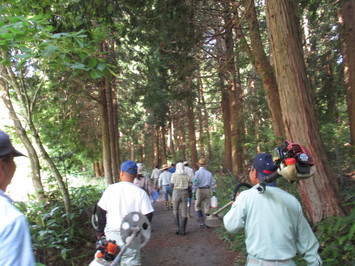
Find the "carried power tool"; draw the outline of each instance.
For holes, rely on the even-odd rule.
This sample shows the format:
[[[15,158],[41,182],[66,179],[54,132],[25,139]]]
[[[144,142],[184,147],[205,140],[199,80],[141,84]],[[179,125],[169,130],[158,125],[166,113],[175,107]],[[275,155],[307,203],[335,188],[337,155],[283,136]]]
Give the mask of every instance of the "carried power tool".
[[[275,172],[267,176],[258,184],[254,186],[260,193],[265,193],[266,185],[274,181],[278,178],[283,177],[290,182],[294,182],[308,178],[313,176],[315,172],[315,164],[313,159],[310,154],[309,150],[301,145],[286,140],[284,145],[278,147],[273,150],[272,154],[275,164],[278,168]],[[241,183],[236,185],[233,195],[232,200],[205,219],[209,226],[217,226],[221,223],[222,219],[218,214],[230,206],[234,203],[236,194],[240,188],[245,187],[250,188],[254,187],[247,183]]]
[[[115,243],[117,242],[113,240],[107,240],[105,236],[104,235],[100,237],[100,238],[96,243],[96,251],[97,249],[96,256],[98,258],[107,261],[113,261],[119,252],[120,250],[119,246]]]
[[[120,231],[120,236],[122,240],[123,244],[120,248],[114,240],[107,240],[105,236],[101,236],[101,238],[97,241],[96,246],[96,252],[94,257],[94,261],[90,263],[90,266],[94,266],[109,265],[111,266],[118,265],[121,260],[122,256],[128,247],[132,249],[139,249],[146,245],[150,239],[151,233],[151,227],[149,221],[146,216],[139,212],[131,212],[124,217],[121,224]],[[94,228],[96,223],[93,223]]]
[[[275,172],[266,177],[256,186],[260,193],[264,193],[266,184],[270,183],[280,177],[283,177],[290,182],[294,182],[302,180],[311,177],[315,174],[315,164],[308,149],[299,144],[293,143],[286,140],[283,146],[280,146],[274,149],[272,153],[273,159],[278,168]]]

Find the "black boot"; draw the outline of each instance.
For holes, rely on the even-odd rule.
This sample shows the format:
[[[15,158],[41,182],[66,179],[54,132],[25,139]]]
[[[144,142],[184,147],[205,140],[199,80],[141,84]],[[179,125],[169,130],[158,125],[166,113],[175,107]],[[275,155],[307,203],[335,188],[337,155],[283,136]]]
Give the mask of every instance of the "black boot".
[[[181,235],[185,235],[186,233],[186,227],[188,218],[187,217],[183,217],[185,218],[182,218],[181,225],[180,233]]]
[[[177,235],[180,234],[180,228],[179,219],[179,215],[174,215],[174,220],[176,227],[176,232],[175,232]]]

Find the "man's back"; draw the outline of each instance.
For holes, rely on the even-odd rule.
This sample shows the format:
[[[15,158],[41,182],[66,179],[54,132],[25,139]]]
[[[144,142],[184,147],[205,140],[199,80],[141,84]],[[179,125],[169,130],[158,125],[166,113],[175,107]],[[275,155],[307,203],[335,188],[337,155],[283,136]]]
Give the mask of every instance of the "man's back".
[[[185,166],[185,171],[188,175],[189,177],[194,178],[194,173],[193,169],[188,166]]]
[[[151,178],[158,179],[161,172],[161,170],[157,168],[153,169],[152,173]]]
[[[303,215],[301,205],[295,197],[288,193],[276,187],[267,187],[265,193],[261,193],[256,189],[250,189],[241,193],[237,198],[230,211],[224,217],[224,224],[227,230],[231,232],[237,232],[240,228],[245,228],[247,252],[251,255],[265,260],[286,259],[290,259],[294,257],[298,251],[302,254],[307,251],[312,250],[312,254],[317,254],[318,243],[314,236],[310,227]]]
[[[106,226],[105,231],[116,230],[120,228],[122,220],[128,213],[135,211],[141,212],[144,215],[154,211],[149,198],[148,194],[143,190],[134,184],[129,182],[121,181],[121,182],[108,186],[98,204],[101,208],[107,211],[107,222]]]

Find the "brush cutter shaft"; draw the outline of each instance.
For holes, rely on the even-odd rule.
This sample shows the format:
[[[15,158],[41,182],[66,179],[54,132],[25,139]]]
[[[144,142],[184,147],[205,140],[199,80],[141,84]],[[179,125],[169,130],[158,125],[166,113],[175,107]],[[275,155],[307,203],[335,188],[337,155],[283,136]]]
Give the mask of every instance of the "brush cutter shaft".
[[[215,211],[212,215],[216,215],[220,212],[232,205],[234,202],[235,201],[231,201],[219,209]]]

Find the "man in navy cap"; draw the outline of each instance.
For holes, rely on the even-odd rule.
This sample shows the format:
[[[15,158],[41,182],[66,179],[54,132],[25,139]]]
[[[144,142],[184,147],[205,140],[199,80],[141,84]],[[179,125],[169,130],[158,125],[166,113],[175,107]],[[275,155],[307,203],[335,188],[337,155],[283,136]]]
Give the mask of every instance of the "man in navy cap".
[[[297,253],[302,255],[308,265],[322,265],[322,261],[318,254],[319,244],[302,212],[302,208],[298,200],[290,194],[278,188],[272,183],[270,183],[264,193],[259,193],[258,189],[253,188],[242,192],[238,195],[229,212],[223,218],[225,228],[230,232],[235,233],[244,227],[246,239],[246,248],[248,253],[247,266],[258,265],[266,265],[270,266],[275,265],[292,266],[296,265],[293,259]],[[271,155],[266,153],[262,153],[257,155],[253,161],[253,167],[249,174],[249,178],[254,186],[278,169],[274,164]]]
[[[13,158],[19,156],[25,156],[16,150],[11,143],[9,136],[4,132],[0,130],[0,265],[19,266],[26,265],[35,265],[35,263],[27,221],[24,215],[14,207],[10,198],[4,194],[8,185],[10,184],[16,169],[16,165]]]
[[[144,190],[132,183],[136,176],[138,168],[136,162],[128,160],[122,163],[120,170],[120,182],[108,186],[104,192],[98,204],[98,226],[96,236],[98,240],[105,234],[107,240],[115,240],[118,246],[122,248],[124,244],[120,234],[121,224],[124,217],[131,212],[139,212],[146,216],[150,222],[152,218],[154,209],[151,204],[149,196]],[[120,265],[141,265],[140,260],[141,258],[139,249],[132,249],[128,247],[122,256],[120,261]],[[89,265],[97,265],[94,261]]]

